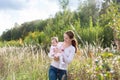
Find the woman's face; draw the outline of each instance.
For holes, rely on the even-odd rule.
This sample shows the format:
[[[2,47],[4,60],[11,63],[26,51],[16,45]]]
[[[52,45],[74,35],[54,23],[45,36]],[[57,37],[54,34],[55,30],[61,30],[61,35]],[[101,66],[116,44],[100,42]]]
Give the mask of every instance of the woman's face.
[[[64,34],[64,42],[69,43],[71,43],[71,40],[67,34]]]

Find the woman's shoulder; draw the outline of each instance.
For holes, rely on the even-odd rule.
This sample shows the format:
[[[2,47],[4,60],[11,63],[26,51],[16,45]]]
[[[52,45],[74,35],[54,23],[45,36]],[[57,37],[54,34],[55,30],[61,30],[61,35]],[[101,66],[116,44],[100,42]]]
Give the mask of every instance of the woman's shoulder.
[[[74,50],[75,50],[75,48],[72,44],[69,48],[69,49]]]

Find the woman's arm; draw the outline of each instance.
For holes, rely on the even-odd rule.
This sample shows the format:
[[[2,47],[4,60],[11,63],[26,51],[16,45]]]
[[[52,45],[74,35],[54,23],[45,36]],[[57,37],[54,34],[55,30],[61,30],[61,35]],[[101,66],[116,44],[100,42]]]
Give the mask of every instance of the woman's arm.
[[[68,53],[69,55],[70,56],[66,56],[65,54],[63,54],[63,58],[65,62],[66,63],[70,63],[73,59],[75,52],[75,48],[74,47],[69,49],[71,50],[67,52],[70,52]]]

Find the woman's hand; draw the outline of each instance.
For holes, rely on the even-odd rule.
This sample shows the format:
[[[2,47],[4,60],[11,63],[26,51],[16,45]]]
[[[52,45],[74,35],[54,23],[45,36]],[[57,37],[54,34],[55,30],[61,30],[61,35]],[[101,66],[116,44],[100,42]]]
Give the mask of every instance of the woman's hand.
[[[59,61],[59,57],[54,57],[55,62],[56,61]]]

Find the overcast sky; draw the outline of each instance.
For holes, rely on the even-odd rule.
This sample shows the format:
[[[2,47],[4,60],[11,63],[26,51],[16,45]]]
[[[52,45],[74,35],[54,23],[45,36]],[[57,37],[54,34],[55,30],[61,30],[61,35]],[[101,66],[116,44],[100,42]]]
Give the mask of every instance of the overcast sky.
[[[14,23],[16,23],[20,24],[25,22],[34,20],[39,19],[45,19],[51,17],[49,16],[54,16],[56,12],[58,12],[60,9],[59,5],[58,0],[0,0],[0,34],[1,36],[2,32],[13,27],[14,27]],[[75,10],[77,8],[78,2],[80,0],[71,0],[70,4],[70,8],[73,10]]]

